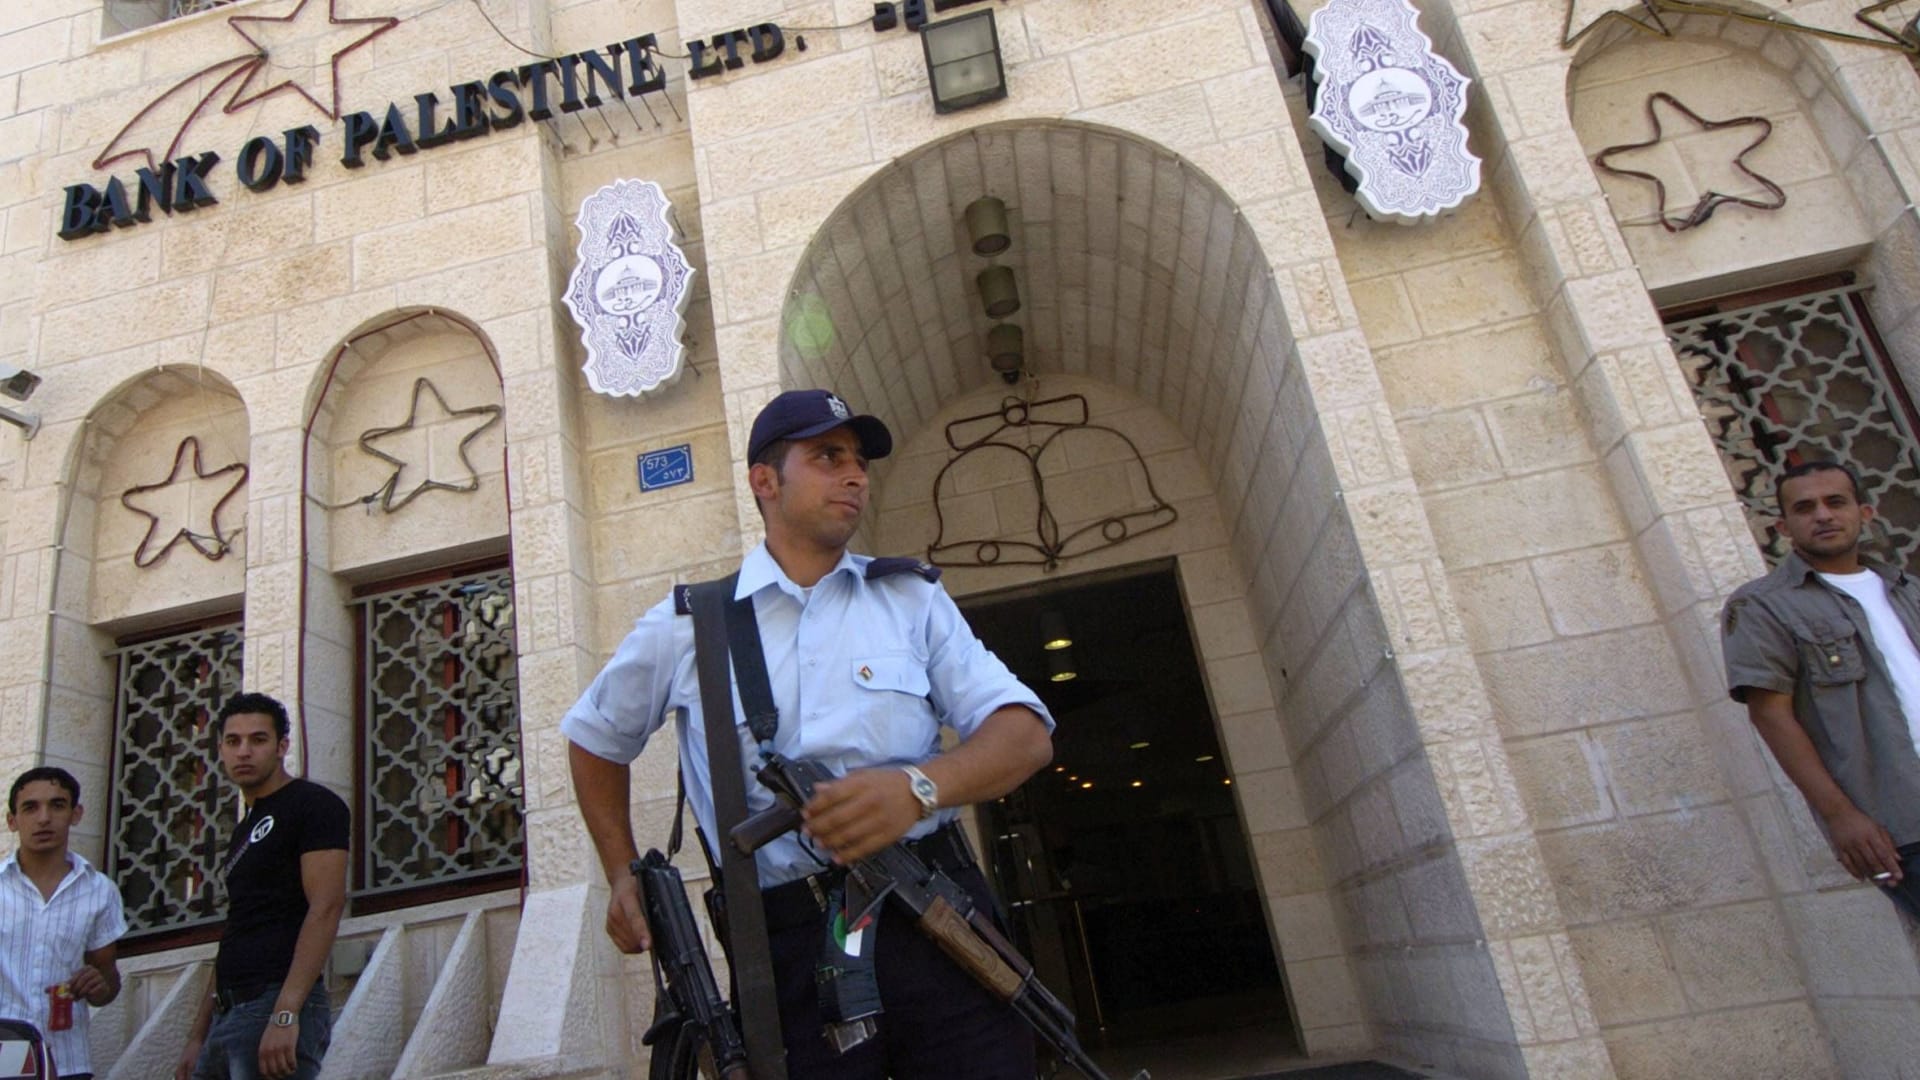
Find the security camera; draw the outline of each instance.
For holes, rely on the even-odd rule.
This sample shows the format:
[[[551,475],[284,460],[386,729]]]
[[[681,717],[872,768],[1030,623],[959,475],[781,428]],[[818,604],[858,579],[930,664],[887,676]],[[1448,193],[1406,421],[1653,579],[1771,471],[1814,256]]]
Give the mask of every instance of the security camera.
[[[22,368],[0,363],[0,394],[17,401],[27,401],[41,382],[40,376]],[[0,406],[0,420],[21,428],[25,439],[32,439],[39,429],[41,422],[38,415],[22,413]]]
[[[41,382],[41,377],[31,371],[15,366],[0,363],[0,393],[14,400],[23,402],[29,399]]]

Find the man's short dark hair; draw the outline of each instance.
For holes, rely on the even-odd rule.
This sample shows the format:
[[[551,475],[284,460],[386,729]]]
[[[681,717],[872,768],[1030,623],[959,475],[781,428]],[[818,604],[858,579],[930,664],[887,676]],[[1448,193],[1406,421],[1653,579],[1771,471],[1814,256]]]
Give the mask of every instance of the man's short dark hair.
[[[277,699],[265,694],[254,692],[245,692],[234,695],[219,710],[217,732],[223,735],[225,722],[232,716],[242,714],[256,714],[267,715],[273,719],[277,735],[281,739],[290,738],[290,721],[286,709]]]
[[[1840,472],[1848,478],[1856,502],[1863,502],[1861,481],[1856,471],[1845,463],[1828,460],[1810,460],[1788,468],[1779,477],[1776,483],[1776,505],[1779,512],[1785,515],[1784,487],[1787,481],[1821,472]]]
[[[22,773],[13,783],[10,791],[8,809],[9,814],[16,812],[18,795],[26,785],[36,782],[52,782],[66,790],[75,806],[80,805],[80,786],[76,778],[66,770],[53,766],[39,766]]]
[[[760,453],[750,461],[749,465],[767,465],[774,470],[777,478],[784,482],[784,463],[790,448],[795,444],[795,440],[785,439],[776,439],[762,448]],[[754,503],[764,519],[765,513],[764,508],[759,506],[757,497]]]
[[[751,460],[750,466],[763,464],[772,467],[780,478],[784,479],[784,464],[788,451],[794,444],[794,440],[786,439],[776,439],[765,446],[758,455]]]

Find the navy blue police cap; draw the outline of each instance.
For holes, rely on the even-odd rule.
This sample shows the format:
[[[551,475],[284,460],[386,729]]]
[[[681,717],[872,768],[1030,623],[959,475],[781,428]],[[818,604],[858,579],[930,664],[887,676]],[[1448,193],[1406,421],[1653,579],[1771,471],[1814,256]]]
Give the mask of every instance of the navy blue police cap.
[[[784,391],[767,404],[756,417],[752,426],[748,451],[748,462],[756,460],[767,446],[776,441],[808,439],[843,425],[852,428],[865,458],[875,460],[889,456],[893,445],[891,434],[882,421],[872,415],[856,415],[842,399],[826,389]]]

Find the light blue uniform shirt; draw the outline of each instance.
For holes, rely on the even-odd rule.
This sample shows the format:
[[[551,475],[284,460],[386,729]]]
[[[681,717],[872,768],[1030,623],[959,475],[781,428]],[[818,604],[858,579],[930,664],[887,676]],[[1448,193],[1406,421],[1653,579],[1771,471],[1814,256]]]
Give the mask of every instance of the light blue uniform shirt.
[[[924,762],[936,754],[943,724],[968,739],[996,709],[1021,704],[1035,711],[1051,730],[1054,722],[1041,701],[980,643],[943,587],[908,571],[869,581],[865,576],[870,557],[848,553],[810,590],[803,590],[787,577],[762,544],[744,558],[734,596],[752,597],[779,723],[773,747],[788,758],[817,760],[838,774],[861,768]],[[695,661],[692,617],[676,614],[671,595],[644,615],[562,721],[561,731],[581,748],[610,761],[630,763],[671,716],[680,716],[680,752],[688,799],[706,836],[717,845],[706,741]],[[826,865],[791,832],[759,850],[758,873],[763,888],[807,876]],[[774,797],[750,775],[760,750],[746,725],[735,684],[734,719],[750,813],[772,805]],[[909,838],[925,836],[958,812],[944,808],[909,831]]]

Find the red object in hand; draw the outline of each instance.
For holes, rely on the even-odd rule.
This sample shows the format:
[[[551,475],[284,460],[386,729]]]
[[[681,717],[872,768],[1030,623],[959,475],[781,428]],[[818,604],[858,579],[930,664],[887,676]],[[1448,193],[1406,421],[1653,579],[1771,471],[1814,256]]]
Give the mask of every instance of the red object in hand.
[[[47,987],[46,992],[49,998],[49,1031],[65,1031],[71,1029],[73,1024],[73,995],[65,983]]]

